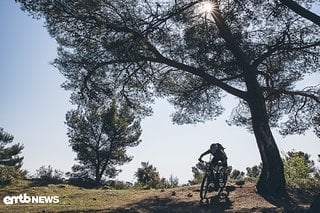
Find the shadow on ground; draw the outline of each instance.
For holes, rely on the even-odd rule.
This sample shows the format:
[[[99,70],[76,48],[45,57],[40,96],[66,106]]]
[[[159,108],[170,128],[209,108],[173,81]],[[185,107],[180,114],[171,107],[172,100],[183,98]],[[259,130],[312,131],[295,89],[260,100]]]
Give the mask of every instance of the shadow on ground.
[[[100,213],[145,213],[149,212],[156,213],[214,213],[231,212],[235,212],[232,208],[232,203],[228,198],[227,201],[222,202],[217,201],[217,198],[213,198],[209,204],[200,204],[200,202],[177,202],[172,199],[164,198],[158,198],[154,197],[154,198],[147,199],[140,202],[129,205],[123,208],[112,209],[96,210],[87,210],[82,213],[93,213],[91,212]],[[235,211],[238,212],[260,212],[269,213],[279,212],[277,208],[261,208],[247,209],[243,209]]]
[[[207,204],[201,204],[200,202],[192,201],[188,202],[186,201],[182,201],[178,202],[174,199],[167,198],[151,197],[153,198],[146,199],[140,202],[134,203],[122,208],[113,209],[95,210],[89,210],[84,212],[95,212],[99,213],[103,212],[126,213],[147,212],[166,213],[175,212],[173,213],[179,212],[183,213],[194,212],[200,213],[215,212],[215,213],[224,212],[230,208],[231,204],[230,200],[227,202],[217,203],[217,199],[213,198],[211,202]],[[211,203],[212,201],[215,203]]]
[[[280,205],[275,205],[269,202],[256,192],[256,188],[254,183],[249,183],[244,186],[230,185],[227,186],[225,191],[220,192],[218,196],[216,192],[206,194],[211,197],[200,202],[199,193],[199,186],[185,187],[160,191],[156,191],[150,195],[148,191],[144,196],[137,196],[138,199],[133,199],[120,205],[115,205],[112,207],[100,210],[92,208],[81,212],[86,213],[93,212],[100,213],[104,212],[113,213],[147,213],[151,212],[170,213],[209,213],[232,212],[242,212],[246,213],[257,212],[271,213],[292,212]],[[291,191],[290,194],[299,205],[299,208],[295,208],[293,212],[307,212],[313,192],[304,192],[302,195],[302,191]],[[301,199],[301,196],[305,195],[308,194],[308,198]],[[314,211],[317,213],[320,211]],[[71,213],[72,211],[67,212]]]
[[[127,212],[213,212],[211,211],[218,212],[223,212],[231,207],[231,203],[229,199],[219,200],[218,196],[214,196],[206,202],[204,203],[196,201],[177,201],[174,199],[164,198],[162,199],[157,197],[145,200],[141,202],[135,204],[125,209],[117,209],[113,212],[125,212],[128,210]]]
[[[175,196],[167,197],[154,196],[137,202],[128,204],[120,208],[113,209],[109,209],[93,210],[81,211],[84,213],[94,212],[99,213],[105,212],[112,213],[147,213],[151,212],[160,213],[208,213],[233,212],[279,212],[279,209],[270,207],[271,208],[253,208],[249,209],[247,208],[237,209],[233,209],[233,201],[230,200],[228,196],[223,198],[217,195],[215,195],[206,200],[202,202],[195,198],[189,200],[185,199],[180,199]],[[231,191],[232,191],[236,188],[232,188]],[[64,212],[66,213],[72,213],[71,212]]]

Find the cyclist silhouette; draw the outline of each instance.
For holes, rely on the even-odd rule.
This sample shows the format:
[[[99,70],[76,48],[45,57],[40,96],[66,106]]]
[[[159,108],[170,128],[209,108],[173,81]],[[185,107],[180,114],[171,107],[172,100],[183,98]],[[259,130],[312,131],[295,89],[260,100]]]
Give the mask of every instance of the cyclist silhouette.
[[[207,163],[205,163],[206,167],[206,171],[200,188],[200,195],[201,201],[206,198],[207,192],[218,191],[219,191],[219,195],[222,192],[226,184],[227,178],[227,156],[222,145],[218,143],[215,143],[211,144],[210,149],[205,152],[201,154],[198,160],[203,163],[202,157],[206,155],[211,154],[212,156],[211,161]]]
[[[201,162],[203,162],[202,157],[208,154],[211,154],[213,157],[210,164],[211,164],[210,167],[213,166],[213,167],[216,166],[219,161],[221,161],[223,166],[226,168],[227,166],[227,156],[225,152],[224,151],[224,147],[219,143],[213,143],[212,145],[211,143],[210,149],[205,152],[202,154],[201,155],[198,160]]]

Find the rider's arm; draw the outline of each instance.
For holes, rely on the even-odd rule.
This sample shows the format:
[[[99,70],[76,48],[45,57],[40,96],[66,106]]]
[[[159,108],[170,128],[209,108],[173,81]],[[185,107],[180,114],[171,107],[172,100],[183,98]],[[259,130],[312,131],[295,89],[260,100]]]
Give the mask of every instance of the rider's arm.
[[[203,161],[202,158],[204,156],[211,153],[210,150],[208,150],[202,154],[201,155],[198,160],[201,162]]]

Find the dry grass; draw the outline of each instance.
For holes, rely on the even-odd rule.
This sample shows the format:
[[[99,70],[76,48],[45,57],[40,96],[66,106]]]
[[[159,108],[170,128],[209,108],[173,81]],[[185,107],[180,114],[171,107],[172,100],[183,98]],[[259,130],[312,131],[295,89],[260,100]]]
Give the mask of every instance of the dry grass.
[[[230,193],[227,199],[223,200],[217,200],[213,193],[211,204],[205,205],[199,203],[199,186],[193,186],[162,190],[151,190],[129,189],[123,190],[85,189],[64,184],[43,186],[33,186],[29,181],[18,181],[4,188],[0,188],[0,199],[7,195],[18,195],[24,193],[31,196],[36,195],[52,196],[55,195],[59,196],[60,204],[41,204],[25,205],[21,204],[5,205],[0,201],[0,212],[201,212],[282,212],[282,209],[276,207],[269,203],[256,193],[255,187],[253,183],[247,183],[241,188],[229,182]]]

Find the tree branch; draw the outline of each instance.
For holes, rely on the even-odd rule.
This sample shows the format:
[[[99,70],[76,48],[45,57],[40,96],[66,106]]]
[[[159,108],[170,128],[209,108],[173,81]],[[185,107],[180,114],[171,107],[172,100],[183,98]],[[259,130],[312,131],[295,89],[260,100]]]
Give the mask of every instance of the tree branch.
[[[281,3],[285,5],[293,11],[303,17],[311,21],[319,26],[320,26],[320,16],[319,16],[312,12],[304,8],[294,1],[292,0],[280,0]]]
[[[293,97],[296,96],[300,96],[311,99],[320,104],[320,97],[317,96],[313,94],[309,93],[306,92],[308,91],[288,91],[284,89],[273,89],[275,88],[271,89],[271,93],[274,94],[284,94],[289,95]],[[264,87],[263,89],[267,91],[269,90],[270,92],[270,88],[268,88]]]
[[[281,50],[294,51],[300,51],[314,47],[320,46],[320,41],[318,41],[316,42],[302,46],[300,46],[298,42],[296,45],[298,46],[294,47],[293,44],[288,44],[288,45],[284,43],[281,45],[278,44],[272,47],[266,52],[260,55],[252,64],[253,67],[256,67],[260,65],[260,64],[274,53]]]
[[[227,84],[202,70],[203,69],[193,67],[173,60],[167,58],[162,56],[163,57],[155,59],[153,58],[149,58],[148,60],[153,62],[165,64],[171,67],[179,69],[187,72],[193,74],[202,78],[206,81],[222,89],[228,93],[229,93],[244,100],[247,100],[247,96],[246,92],[243,91],[235,88]]]
[[[108,27],[119,32],[125,32],[133,34],[147,49],[153,53],[155,57],[143,56],[136,57],[139,61],[142,60],[164,64],[193,74],[197,76],[201,77],[205,80],[233,95],[243,99],[247,100],[246,92],[240,90],[233,87],[214,77],[205,72],[204,70],[187,65],[167,58],[160,53],[157,48],[153,46],[144,35],[127,27],[119,26],[112,24],[108,24]],[[135,60],[133,61],[131,59],[127,60],[111,61],[103,63],[103,65],[115,63],[127,63],[138,62]]]

